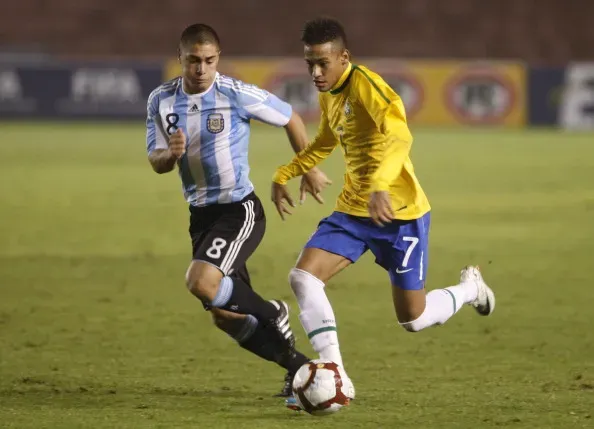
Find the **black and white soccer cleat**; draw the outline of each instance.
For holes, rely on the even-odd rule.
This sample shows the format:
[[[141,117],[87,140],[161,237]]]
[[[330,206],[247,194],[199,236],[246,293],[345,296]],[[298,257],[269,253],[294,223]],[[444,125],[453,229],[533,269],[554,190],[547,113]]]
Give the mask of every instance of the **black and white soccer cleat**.
[[[277,308],[278,314],[276,318],[271,321],[277,332],[279,336],[281,341],[287,346],[287,353],[294,353],[295,342],[295,338],[290,326],[289,319],[289,308],[287,304],[283,301],[279,300],[271,300],[270,302]]]

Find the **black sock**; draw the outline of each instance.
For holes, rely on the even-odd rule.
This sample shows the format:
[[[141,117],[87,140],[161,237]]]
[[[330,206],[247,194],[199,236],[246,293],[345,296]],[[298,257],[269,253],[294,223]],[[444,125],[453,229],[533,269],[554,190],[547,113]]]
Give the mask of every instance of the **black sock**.
[[[303,365],[311,360],[311,359],[299,352],[300,351],[295,350],[291,358],[287,360],[285,364],[280,365],[287,369],[290,373],[294,375],[299,369]]]
[[[280,366],[286,369],[293,374],[304,364],[311,360],[297,351],[290,351],[285,344],[280,342],[276,332],[272,332],[270,326],[265,326],[259,323],[258,326],[250,337],[246,340],[239,343],[241,347],[268,361],[276,362]]]
[[[224,277],[219,286],[217,294],[211,303],[212,306],[240,314],[251,314],[260,321],[267,322],[277,317],[278,313],[278,309],[270,302],[264,299],[260,296],[249,286],[245,282],[238,278]]]

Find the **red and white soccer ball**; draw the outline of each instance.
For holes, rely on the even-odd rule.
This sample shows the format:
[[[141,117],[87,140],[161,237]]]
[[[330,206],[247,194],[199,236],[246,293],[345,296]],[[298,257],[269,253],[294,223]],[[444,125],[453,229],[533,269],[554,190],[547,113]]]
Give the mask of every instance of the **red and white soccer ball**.
[[[300,407],[310,414],[317,416],[331,414],[336,412],[341,408],[349,404],[350,400],[354,398],[355,394],[354,386],[342,367],[333,362],[328,360],[316,359],[305,364],[296,372],[293,382],[292,388],[295,399]]]

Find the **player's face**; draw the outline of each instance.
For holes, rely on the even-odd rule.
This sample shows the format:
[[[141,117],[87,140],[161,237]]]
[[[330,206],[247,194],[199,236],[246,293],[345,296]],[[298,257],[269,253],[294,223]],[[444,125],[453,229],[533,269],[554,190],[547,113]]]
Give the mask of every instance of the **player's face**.
[[[198,93],[203,92],[209,88],[215,79],[220,52],[217,45],[209,43],[203,44],[196,44],[188,46],[182,46],[180,50],[179,59],[182,66],[182,74],[184,82],[184,89],[190,93]]]
[[[337,83],[348,66],[349,58],[349,54],[347,50],[333,42],[329,42],[324,44],[312,45],[305,45],[304,52],[307,65],[310,74],[318,91],[323,92],[331,90]]]

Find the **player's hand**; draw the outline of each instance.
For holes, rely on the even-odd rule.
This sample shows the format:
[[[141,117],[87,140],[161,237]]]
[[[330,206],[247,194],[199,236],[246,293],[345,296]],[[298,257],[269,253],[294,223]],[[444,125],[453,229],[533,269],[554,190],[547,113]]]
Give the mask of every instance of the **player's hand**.
[[[178,129],[174,133],[170,135],[168,145],[169,149],[173,156],[177,159],[181,158],[185,154],[186,139],[185,135],[181,129],[177,128]]]
[[[368,206],[369,213],[374,223],[381,227],[393,221],[394,216],[390,198],[388,191],[378,191],[371,193]]]
[[[285,206],[285,202],[292,207],[295,207],[294,201],[290,195],[286,186],[273,182],[271,190],[271,200],[275,205],[280,216],[282,220],[285,220],[285,214],[291,214],[291,211]]]
[[[322,204],[325,202],[320,194],[327,186],[332,184],[332,181],[320,170],[315,167],[302,177],[300,188],[300,204],[303,204],[306,198],[306,193],[311,194],[315,200]]]

